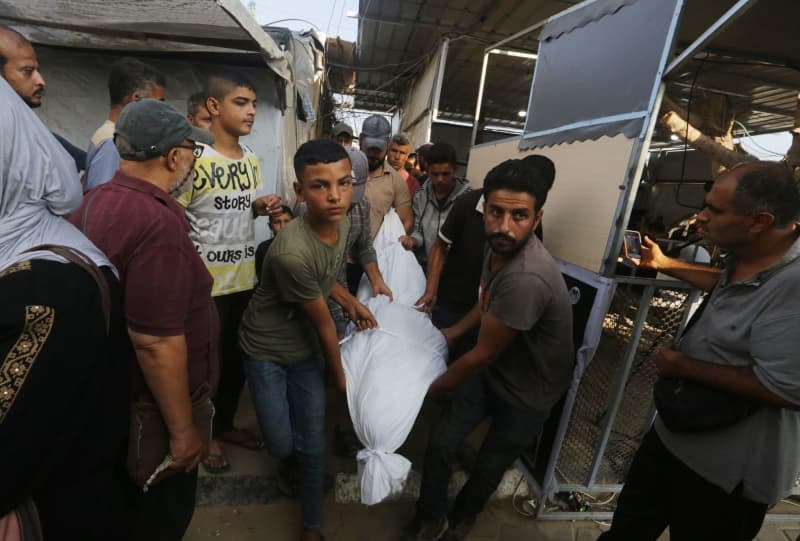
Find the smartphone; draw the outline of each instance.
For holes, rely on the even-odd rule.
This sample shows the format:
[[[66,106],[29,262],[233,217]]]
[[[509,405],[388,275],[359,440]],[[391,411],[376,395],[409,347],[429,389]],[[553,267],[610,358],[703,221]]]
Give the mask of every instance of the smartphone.
[[[624,253],[626,257],[634,259],[641,259],[642,255],[641,246],[641,236],[638,231],[626,230],[624,237]]]

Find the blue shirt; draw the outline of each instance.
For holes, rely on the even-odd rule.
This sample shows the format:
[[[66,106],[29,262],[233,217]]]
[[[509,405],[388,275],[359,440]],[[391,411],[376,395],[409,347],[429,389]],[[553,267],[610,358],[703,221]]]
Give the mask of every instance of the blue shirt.
[[[120,157],[116,147],[112,139],[105,139],[98,145],[90,144],[87,153],[86,161],[85,190],[91,189],[107,182],[114,176],[119,167]]]

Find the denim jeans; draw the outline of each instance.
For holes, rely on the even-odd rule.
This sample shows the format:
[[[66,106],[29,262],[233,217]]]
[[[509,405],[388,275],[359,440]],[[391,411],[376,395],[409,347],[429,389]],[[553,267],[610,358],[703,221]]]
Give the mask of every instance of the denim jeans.
[[[420,496],[417,505],[418,514],[426,519],[439,520],[447,514],[447,490],[456,451],[470,432],[487,417],[491,417],[491,425],[478,453],[475,465],[466,484],[457,496],[451,516],[454,522],[472,519],[481,511],[491,495],[495,491],[505,472],[511,466],[522,451],[532,444],[540,432],[549,412],[521,408],[505,402],[490,390],[485,375],[480,374],[463,383],[446,406],[441,418],[432,428],[426,453]]]
[[[248,383],[265,444],[273,456],[280,459],[287,457],[294,451],[299,461],[302,482],[300,488],[303,528],[310,530],[319,530],[322,524],[325,454],[325,434],[324,430],[325,402],[324,363],[320,356],[297,362],[285,364],[252,358],[244,354],[244,365]]]

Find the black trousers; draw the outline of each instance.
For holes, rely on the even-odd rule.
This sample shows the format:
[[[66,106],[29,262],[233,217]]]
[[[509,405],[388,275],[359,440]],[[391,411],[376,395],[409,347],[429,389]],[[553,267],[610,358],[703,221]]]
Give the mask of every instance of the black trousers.
[[[436,328],[441,329],[454,325],[460,321],[471,309],[453,308],[438,302],[432,311],[432,322]],[[478,329],[474,329],[469,331],[457,341],[449,351],[447,361],[448,365],[475,347],[477,343]]]
[[[220,378],[217,392],[214,398],[215,414],[213,429],[215,435],[233,430],[235,426],[233,422],[245,380],[245,375],[238,345],[238,330],[244,312],[248,304],[252,292],[250,290],[214,297],[220,323],[219,357],[220,363]]]
[[[196,497],[198,470],[196,468],[188,473],[182,472],[167,478],[152,486],[147,493],[143,493],[141,489],[130,483],[134,503],[133,510],[135,514],[132,541],[181,541],[189,525],[194,512]],[[125,538],[120,534],[119,539]]]
[[[740,496],[741,486],[731,494],[712,484],[693,471],[668,451],[652,428],[644,439],[635,456],[619,499],[610,530],[601,535],[599,541],[655,541],[669,525],[671,541],[750,541],[759,533],[768,505],[751,501]]]
[[[467,482],[458,495],[451,516],[456,522],[473,518],[481,511],[505,473],[522,451],[532,444],[538,435],[547,416],[547,412],[517,407],[506,402],[496,395],[489,387],[484,376],[478,375],[463,383],[454,393],[439,422],[432,427],[425,458],[423,476],[417,510],[422,517],[436,520],[442,518],[447,513],[447,487],[451,474],[456,452],[470,432],[487,417],[492,418],[489,430],[478,452],[476,463]]]

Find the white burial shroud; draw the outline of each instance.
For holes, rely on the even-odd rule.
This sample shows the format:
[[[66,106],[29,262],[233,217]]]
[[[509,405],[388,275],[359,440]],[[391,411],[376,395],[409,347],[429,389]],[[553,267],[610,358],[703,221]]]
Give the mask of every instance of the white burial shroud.
[[[341,350],[346,379],[348,406],[357,436],[365,447],[357,456],[362,504],[373,505],[402,492],[412,465],[405,457],[395,453],[408,436],[418,414],[430,384],[446,369],[447,346],[444,337],[433,325],[427,315],[415,309],[413,305],[424,292],[426,279],[412,252],[405,250],[397,239],[406,233],[397,214],[392,210],[387,214],[374,242],[379,268],[394,297],[393,303],[383,295],[372,297],[372,290],[366,276],[362,277],[357,297],[374,313],[379,325],[378,329],[349,334],[342,343]]]

